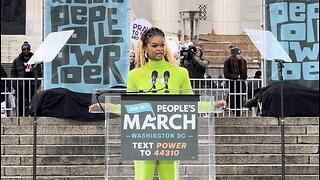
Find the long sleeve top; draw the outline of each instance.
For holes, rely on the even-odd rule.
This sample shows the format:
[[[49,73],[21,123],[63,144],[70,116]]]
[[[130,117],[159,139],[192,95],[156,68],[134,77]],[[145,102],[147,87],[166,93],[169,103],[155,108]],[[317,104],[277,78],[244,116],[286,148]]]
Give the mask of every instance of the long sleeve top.
[[[146,91],[152,87],[152,81],[151,74],[155,69],[158,73],[158,77],[156,83],[156,89],[163,89],[158,91],[157,90],[157,94],[165,94],[164,74],[165,70],[170,72],[170,77],[168,81],[168,87],[170,91],[170,94],[193,94],[192,88],[188,74],[188,71],[184,68],[177,66],[173,65],[169,63],[163,59],[159,61],[149,60],[145,66],[131,70],[128,75],[127,91],[133,92],[141,90]],[[198,104],[198,108],[199,112],[209,112],[214,109],[214,105],[209,102],[201,102],[201,100]],[[109,110],[117,114],[121,114],[119,105],[112,105]]]
[[[163,89],[157,92],[158,93],[165,94],[164,72],[169,70],[170,76],[168,82],[168,86],[171,94],[193,94],[192,88],[188,74],[188,71],[184,68],[171,64],[164,59],[160,60],[161,61],[156,61],[149,59],[145,66],[131,70],[128,75],[128,79],[127,88],[128,91],[137,90],[149,90],[152,86],[152,81],[151,74],[155,69],[158,73],[158,77],[156,80],[156,89]]]

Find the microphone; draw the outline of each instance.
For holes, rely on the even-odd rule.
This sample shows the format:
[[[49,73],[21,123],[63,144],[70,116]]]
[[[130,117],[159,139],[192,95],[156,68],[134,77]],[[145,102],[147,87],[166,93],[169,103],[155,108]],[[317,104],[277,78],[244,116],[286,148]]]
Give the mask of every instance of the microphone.
[[[168,86],[168,80],[170,76],[170,75],[169,71],[165,71],[164,74],[164,78],[165,88],[165,90],[166,88],[165,93],[169,93]]]
[[[156,90],[154,89],[156,89],[156,85],[154,84],[156,84],[156,80],[158,76],[158,72],[155,70],[154,70],[151,75],[152,81],[152,89]],[[154,90],[153,92],[155,92]]]

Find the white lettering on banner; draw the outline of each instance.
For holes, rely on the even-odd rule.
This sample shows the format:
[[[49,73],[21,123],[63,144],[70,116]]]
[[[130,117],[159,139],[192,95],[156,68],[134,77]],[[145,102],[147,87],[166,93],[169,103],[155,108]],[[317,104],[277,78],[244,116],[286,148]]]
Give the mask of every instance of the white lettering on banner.
[[[180,113],[189,112],[195,112],[196,108],[195,109],[195,105],[157,105],[157,111],[160,112],[182,112]]]
[[[146,149],[153,148],[153,146],[154,142],[132,142],[134,149]]]
[[[319,1],[312,0],[308,1],[299,0],[301,1],[289,2],[291,1],[283,2],[278,2],[267,4],[269,8],[269,20],[271,31],[275,36],[289,55],[293,61],[292,63],[287,63],[284,67],[283,74],[284,80],[297,80],[314,81],[317,85],[319,78],[319,7]],[[270,70],[272,75],[271,80],[279,80],[278,73],[278,65],[274,61]]]
[[[169,129],[178,130],[187,130],[188,128],[192,130],[196,129],[196,115],[194,114],[189,115],[187,114],[175,114],[170,117],[164,114],[157,114],[156,117],[153,117],[149,114],[147,115],[141,125],[139,120],[140,116],[139,114],[135,114],[132,119],[129,115],[130,114],[125,114],[124,117],[124,121],[123,128],[124,130],[131,129],[137,129],[135,130],[143,129],[147,129],[149,128],[155,130]]]

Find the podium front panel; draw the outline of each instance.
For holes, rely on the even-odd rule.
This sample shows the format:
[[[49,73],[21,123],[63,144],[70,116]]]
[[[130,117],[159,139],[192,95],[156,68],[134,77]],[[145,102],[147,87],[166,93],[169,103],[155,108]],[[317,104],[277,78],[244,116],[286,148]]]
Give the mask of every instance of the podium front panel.
[[[128,152],[132,151],[133,146],[141,148],[143,150],[148,150],[148,149],[154,153],[154,151],[150,149],[150,144],[139,143],[133,144],[131,143],[135,141],[129,141],[121,148],[121,141],[123,133],[123,124],[121,125],[124,115],[123,113],[125,106],[120,107],[124,100],[125,104],[132,101],[134,105],[145,103],[148,105],[143,107],[150,111],[149,107],[155,100],[156,103],[183,105],[179,102],[188,102],[196,101],[197,104],[206,104],[197,106],[198,110],[197,115],[197,138],[196,136],[197,145],[196,149],[197,155],[193,157],[186,157],[187,152],[180,159],[170,158],[175,156],[168,156],[167,160],[174,160],[179,162],[176,179],[183,180],[197,179],[204,180],[212,180],[216,178],[215,159],[215,143],[214,114],[215,112],[210,105],[213,104],[214,97],[208,96],[194,96],[174,95],[157,95],[151,98],[147,95],[132,95],[106,94],[105,97],[105,140],[105,179],[111,180],[122,179],[134,179],[134,160],[139,159],[139,158],[130,157],[135,153],[127,154]],[[139,114],[140,109],[136,106],[132,106],[132,115]],[[178,134],[183,135],[179,131],[184,132],[179,129],[175,134],[173,130],[170,134],[172,134],[177,138]],[[182,148],[187,145],[182,143],[180,144],[170,144],[176,147]],[[153,160],[166,161],[162,158],[156,158]],[[156,167],[154,177],[158,177],[157,169]],[[126,156],[123,156],[122,152],[126,152]],[[178,121],[174,121],[178,127]],[[178,151],[172,151],[172,155]],[[187,142],[187,144],[192,144],[192,142]],[[192,98],[187,100],[183,98]],[[132,147],[127,147],[131,144]],[[167,140],[166,136],[163,137]],[[154,155],[151,159],[155,157]]]

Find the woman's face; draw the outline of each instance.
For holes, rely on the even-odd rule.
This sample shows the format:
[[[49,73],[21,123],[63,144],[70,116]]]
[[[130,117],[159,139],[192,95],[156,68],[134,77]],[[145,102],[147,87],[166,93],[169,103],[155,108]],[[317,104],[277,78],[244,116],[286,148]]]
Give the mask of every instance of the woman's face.
[[[132,51],[130,54],[130,63],[134,63],[135,59],[135,55]]]
[[[147,45],[144,49],[150,59],[155,60],[160,60],[164,58],[164,48],[165,40],[162,36],[158,35],[152,37],[150,37]]]
[[[237,54],[236,57],[238,60],[241,60],[242,58],[241,52],[240,54]]]
[[[196,48],[196,56],[200,57],[201,55],[201,50],[198,48]]]

